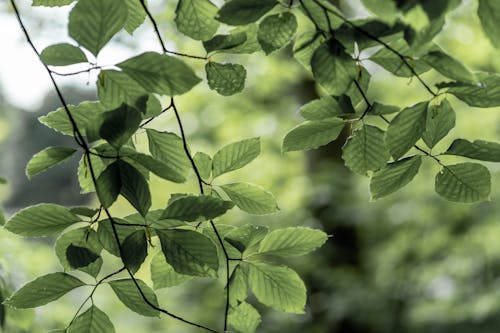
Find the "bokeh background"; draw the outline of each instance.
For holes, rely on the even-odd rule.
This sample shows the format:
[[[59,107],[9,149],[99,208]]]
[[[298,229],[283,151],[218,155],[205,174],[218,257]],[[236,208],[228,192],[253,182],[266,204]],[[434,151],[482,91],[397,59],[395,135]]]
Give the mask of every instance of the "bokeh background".
[[[311,152],[281,154],[280,146],[283,135],[300,121],[298,110],[301,105],[322,94],[309,75],[293,58],[290,46],[268,57],[261,54],[219,57],[244,64],[248,71],[246,89],[240,94],[226,99],[209,90],[204,82],[178,100],[192,150],[213,153],[225,143],[255,136],[262,136],[262,155],[249,166],[225,177],[222,181],[241,180],[262,185],[274,193],[282,211],[269,216],[250,216],[234,210],[218,222],[230,224],[264,224],[274,228],[299,225],[322,229],[333,236],[326,245],[315,253],[288,262],[305,280],[309,293],[306,315],[291,315],[269,310],[254,302],[263,315],[263,323],[257,332],[366,333],[445,333],[495,333],[500,324],[500,167],[491,163],[493,187],[490,202],[471,205],[446,202],[433,192],[433,177],[439,168],[427,160],[416,179],[402,190],[382,200],[370,202],[368,180],[349,171],[341,161],[341,149],[348,133],[329,145]],[[0,173],[9,183],[0,187],[0,199],[7,216],[24,207],[41,202],[52,202],[66,205],[97,204],[94,196],[81,196],[75,171],[78,161],[74,159],[28,181],[23,169],[31,156],[48,145],[73,145],[71,138],[55,134],[37,121],[37,117],[60,107],[47,76],[23,37],[6,1],[0,5]],[[474,70],[500,72],[500,53],[492,48],[482,32],[476,15],[476,1],[464,0],[459,8],[448,15],[445,27],[435,40],[442,48]],[[33,278],[61,269],[54,252],[52,238],[23,239],[0,228],[0,285],[4,296]],[[176,313],[212,325],[219,324],[223,308],[222,285],[209,280],[196,279],[176,287],[159,291],[162,305]],[[35,310],[7,310],[5,333],[44,332],[68,323],[88,291],[74,291],[58,301]],[[449,97],[457,115],[457,126],[435,151],[445,148],[457,137],[500,141],[500,108],[476,109]],[[102,286],[95,303],[109,314],[118,332],[199,332],[174,320],[140,318],[121,305],[108,287]],[[371,100],[403,106],[429,98],[416,80],[396,78],[367,60],[365,65],[373,76],[368,95]],[[66,30],[68,8],[56,9],[30,8],[30,0],[18,0],[20,9],[38,49],[57,42],[69,41]],[[99,65],[110,65],[142,51],[159,49],[150,25],[146,24],[131,36],[120,33],[99,57]],[[149,0],[170,48],[203,54],[200,44],[183,37],[172,24],[176,1]],[[57,79],[70,103],[95,99],[95,73]],[[152,176],[153,208],[164,208],[170,193],[196,191],[194,177],[185,184],[175,185]],[[367,15],[356,1],[340,1],[340,5],[353,17]],[[177,130],[172,116],[167,114],[151,124],[158,129]],[[113,210],[118,217],[131,211],[126,202],[119,202]],[[425,17],[417,9],[407,18],[425,26]],[[430,84],[443,80],[435,71],[422,75]],[[145,280],[149,280],[149,268],[145,263],[137,275]],[[116,260],[110,257],[102,271],[112,271]],[[203,63],[187,60],[203,76]]]

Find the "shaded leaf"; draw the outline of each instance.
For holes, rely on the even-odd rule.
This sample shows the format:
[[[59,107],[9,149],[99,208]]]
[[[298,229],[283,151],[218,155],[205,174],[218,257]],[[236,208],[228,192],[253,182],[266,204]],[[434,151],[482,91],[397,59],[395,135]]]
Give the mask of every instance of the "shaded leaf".
[[[129,77],[125,73],[113,70],[102,70],[99,75],[97,83],[99,101],[109,109],[114,109],[120,107],[124,103],[133,106],[139,98],[147,94],[146,90],[136,82]]]
[[[488,200],[491,189],[491,177],[487,168],[480,164],[476,163],[462,163],[460,164],[450,165],[444,166],[440,173],[437,174],[435,180],[435,191],[444,198],[451,201],[468,203],[486,200]]]
[[[260,243],[263,238],[267,235],[268,231],[268,227],[262,226],[256,226],[248,224],[229,232],[224,236],[225,240],[236,248],[242,253],[248,254],[252,252],[252,250],[257,250]]]
[[[124,104],[115,110],[104,113],[104,120],[99,129],[99,135],[111,144],[114,148],[118,149],[126,143],[136,131],[140,125],[141,117],[137,110]]]
[[[262,188],[262,187],[247,183],[233,183],[229,184],[221,185],[220,186],[233,202],[241,209],[246,212],[251,214],[262,215],[273,213],[279,210],[275,199],[272,193],[269,192]]]
[[[151,277],[155,290],[171,287],[181,284],[192,279],[194,277],[177,273],[171,265],[167,263],[164,254],[161,252],[156,254],[153,258],[151,262]]]
[[[32,6],[41,6],[54,7],[58,7],[68,5],[74,2],[76,0],[33,0],[32,2]]]
[[[312,101],[302,106],[300,110],[302,117],[308,120],[321,120],[333,117],[336,117],[345,114],[345,110],[343,110],[341,106],[337,100],[333,96],[328,95]]]
[[[96,191],[100,202],[104,208],[109,208],[116,200],[121,190],[122,186],[119,163],[118,162],[114,162],[107,167],[98,177],[96,183]]]
[[[96,261],[99,257],[99,255],[93,252],[87,248],[74,245],[70,244],[66,249],[66,257],[68,262],[71,267],[75,269],[80,268],[87,266]]]
[[[122,255],[122,259],[126,267],[132,271],[133,273],[137,272],[144,261],[147,255],[148,244],[147,241],[146,234],[144,230],[139,230],[132,233],[126,237],[122,244],[123,253]]]
[[[208,62],[205,67],[209,88],[215,90],[220,94],[224,96],[229,96],[241,92],[244,88],[246,76],[246,70],[241,64],[223,64],[212,62]]]
[[[43,50],[40,55],[41,60],[47,65],[58,66],[63,66],[85,62],[89,62],[87,58],[81,49],[77,47],[70,44],[64,43],[59,44],[51,45]]]
[[[72,156],[77,150],[72,148],[62,147],[49,147],[36,154],[31,158],[26,167],[26,174],[28,178],[30,178],[52,167],[64,162]]]
[[[171,178],[177,179],[180,183],[184,181],[190,169],[191,165],[184,150],[182,139],[174,133],[165,132],[161,132],[151,129],[147,129],[146,131],[148,138],[149,146],[149,150],[154,158],[163,162],[169,166],[177,175]]]
[[[159,306],[157,298],[153,290],[142,281],[136,278],[137,286],[132,279],[121,279],[119,280],[110,281],[109,284],[121,302],[131,310],[144,316],[153,317],[159,316],[160,312],[151,306],[151,304],[156,307]],[[139,287],[142,292],[139,292]]]
[[[426,123],[426,128],[421,137],[429,148],[433,148],[440,140],[446,136],[451,129],[455,127],[455,113],[450,104],[445,98],[439,105],[432,105],[428,106],[427,116]]]
[[[415,176],[418,172],[422,161],[420,156],[413,156],[391,163],[387,164],[387,166],[376,172],[371,179],[370,188],[371,194],[373,199],[381,198],[395,192],[409,183]]]
[[[180,171],[177,166],[172,165],[167,159],[162,160],[156,159],[154,157],[144,154],[138,153],[126,157],[125,160],[131,160],[139,164],[148,170],[160,177],[167,180],[178,183],[183,183],[186,179],[186,171]]]
[[[493,142],[481,140],[475,140],[471,142],[464,139],[455,139],[445,153],[449,155],[454,155],[467,157],[473,159],[495,162],[500,162],[500,143]]]
[[[500,36],[498,33],[498,23],[500,20],[500,3],[496,0],[479,0],[478,13],[483,29],[486,35],[490,40],[493,46],[500,49]]]
[[[214,154],[212,162],[212,168],[213,179],[227,172],[239,169],[251,162],[260,154],[260,138],[251,138],[228,144]]]
[[[283,13],[267,16],[259,23],[258,40],[264,52],[268,54],[287,45],[293,37],[297,29],[297,21],[294,15],[288,11]]]
[[[220,21],[229,25],[245,25],[256,21],[278,4],[278,0],[231,0],[225,2],[223,6],[219,10],[217,19]]]
[[[144,177],[136,168],[121,160],[117,162],[119,166],[120,180],[121,183],[120,192],[129,202],[142,216],[146,215],[151,205],[151,195],[148,184]]]
[[[212,165],[212,160],[210,156],[209,155],[202,152],[198,152],[194,155],[193,159],[197,167],[201,177],[205,180],[209,179],[211,175]]]
[[[211,39],[203,42],[203,45],[207,53],[210,53],[216,51],[222,52],[226,51],[231,52],[231,48],[232,49],[243,44],[247,41],[247,34],[244,32],[236,32],[238,33],[233,33],[225,35],[216,35]]]
[[[185,195],[171,201],[163,213],[161,219],[172,219],[190,222],[201,221],[212,219],[224,214],[229,209],[233,207],[234,203],[217,198],[213,196],[205,195]]]
[[[251,305],[243,301],[242,303],[233,308],[229,311],[228,318],[228,324],[232,327],[238,332],[245,333],[254,333],[261,322],[261,317],[257,310]]]
[[[474,85],[470,84],[458,84],[449,88],[447,92],[452,94],[469,105],[483,108],[500,106],[500,75],[494,74],[487,74],[483,73],[477,75],[479,83]]]
[[[215,33],[219,26],[219,22],[215,19],[218,9],[210,0],[180,0],[177,5],[175,22],[179,31],[192,38],[198,40],[209,40]]]
[[[336,118],[331,118],[318,121],[311,121],[300,124],[287,133],[283,140],[282,149],[283,152],[303,150],[313,149],[327,144],[333,141],[337,138],[344,127],[345,122],[343,120]]]
[[[458,81],[467,82],[474,82],[475,80],[473,75],[462,63],[458,61],[454,58],[441,51],[431,51],[423,57],[423,60],[431,66],[440,73],[445,76]]]
[[[129,34],[133,34],[134,31],[141,25],[142,25],[146,18],[146,13],[141,5],[140,1],[134,0],[125,0],[127,7],[128,13],[124,28]]]
[[[114,325],[110,320],[106,314],[94,305],[93,305],[83,313],[77,317],[75,319],[70,326],[67,331],[69,333],[115,333]]]

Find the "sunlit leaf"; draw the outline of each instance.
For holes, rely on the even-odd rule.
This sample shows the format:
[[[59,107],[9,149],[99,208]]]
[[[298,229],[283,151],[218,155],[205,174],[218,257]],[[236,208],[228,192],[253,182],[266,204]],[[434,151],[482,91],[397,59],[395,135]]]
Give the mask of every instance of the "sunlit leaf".
[[[496,0],[479,0],[478,13],[483,29],[486,35],[490,40],[493,46],[500,49],[500,36],[498,32],[498,23],[500,20],[500,3]]]
[[[242,303],[233,308],[229,311],[228,320],[229,325],[234,328],[237,332],[246,333],[254,333],[261,322],[261,317],[257,310],[251,305],[243,301]]]
[[[336,118],[330,118],[319,121],[312,121],[306,122],[297,126],[287,133],[283,140],[282,149],[283,152],[303,150],[313,149],[327,144],[335,140],[339,135],[344,127],[345,122],[343,120]]]
[[[205,67],[209,88],[215,90],[220,94],[224,96],[229,96],[241,92],[244,88],[246,76],[246,70],[241,64],[232,64],[230,63],[224,64],[213,62],[208,62]]]
[[[163,253],[161,252],[156,254],[153,258],[151,262],[151,277],[155,290],[165,288],[172,287],[183,283],[192,279],[193,277],[188,275],[184,275],[176,272],[172,266],[168,264]]]
[[[476,163],[459,163],[461,164],[447,165],[436,175],[435,184],[435,189],[437,193],[446,199],[452,201],[468,203],[480,201],[488,200],[491,189],[491,176],[487,168],[480,164]]]
[[[142,281],[136,278],[137,286],[132,279],[121,279],[119,280],[110,281],[109,284],[121,302],[131,310],[144,316],[153,317],[159,316],[160,312],[156,309],[159,306],[157,298],[153,290]],[[154,305],[155,309],[150,305]]]
[[[229,197],[240,209],[251,214],[261,215],[273,213],[279,210],[275,199],[272,194],[259,186],[247,183],[230,183],[232,184],[219,185]]]
[[[212,162],[212,168],[213,179],[225,173],[239,169],[251,162],[260,154],[260,138],[251,138],[228,144],[214,154]]]
[[[226,1],[219,11],[217,19],[222,22],[231,25],[245,25],[256,21],[278,4],[278,0],[229,0],[231,1]]]
[[[219,22],[215,19],[218,9],[210,0],[179,0],[176,10],[176,16],[175,21],[179,30],[186,35],[197,40],[209,40],[215,33],[219,26]]]
[[[62,44],[57,44],[46,47],[41,53],[40,56],[42,60],[46,65],[59,66],[63,66],[80,63],[89,61],[81,49],[77,47],[70,44],[64,43],[60,43]]]
[[[292,13],[286,12],[284,13],[266,16],[259,24],[258,36],[258,40],[265,53],[268,54],[287,45],[294,35],[297,29],[297,21],[295,17]]]
[[[420,156],[413,156],[391,163],[387,164],[387,166],[376,172],[371,179],[370,188],[371,194],[373,199],[381,198],[395,192],[409,183],[415,176],[418,173],[422,160]]]
[[[433,148],[440,140],[446,136],[451,129],[455,127],[455,113],[450,104],[445,98],[439,105],[432,105],[428,106],[427,116],[426,123],[426,128],[421,137],[429,148]]]
[[[110,320],[106,314],[94,305],[93,305],[83,313],[77,317],[75,319],[67,331],[69,333],[115,333],[114,325]]]
[[[30,178],[52,167],[64,162],[72,156],[76,151],[76,149],[64,147],[49,147],[36,154],[31,158],[26,167],[26,174],[28,178]]]
[[[120,107],[124,103],[133,106],[139,98],[147,94],[145,89],[129,77],[125,73],[113,70],[104,70],[100,72],[97,83],[98,94],[101,103],[109,109],[114,109]]]
[[[445,153],[449,155],[454,155],[467,157],[472,159],[495,162],[500,162],[500,143],[481,140],[474,140],[473,142],[463,139],[455,139]]]
[[[260,243],[259,254],[263,254],[283,257],[298,256],[304,255],[323,245],[327,240],[327,236],[323,231],[300,227],[275,230],[266,235]]]
[[[205,195],[185,195],[171,201],[163,213],[161,219],[173,219],[190,222],[201,221],[212,219],[224,214],[229,209],[235,205],[230,201],[226,201],[213,196]]]
[[[140,1],[134,0],[125,0],[126,6],[127,4],[128,13],[124,28],[129,34],[133,34],[136,29],[141,25],[142,25],[146,18],[146,13],[143,8]]]

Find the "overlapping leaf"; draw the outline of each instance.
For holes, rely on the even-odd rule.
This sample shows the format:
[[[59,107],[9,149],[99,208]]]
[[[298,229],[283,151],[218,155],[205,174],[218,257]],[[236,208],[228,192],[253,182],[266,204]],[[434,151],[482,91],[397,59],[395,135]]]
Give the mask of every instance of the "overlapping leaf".
[[[343,120],[336,118],[330,118],[319,121],[312,121],[306,122],[297,126],[287,133],[283,140],[282,149],[283,152],[313,149],[331,142],[338,137],[344,127],[345,122]]]
[[[121,302],[131,310],[144,316],[155,317],[161,313],[156,309],[150,305],[157,307],[159,306],[157,298],[153,290],[146,284],[142,280],[136,279],[137,287],[132,279],[122,279],[109,282],[109,284]],[[142,292],[142,294],[138,289],[139,287]]]
[[[487,168],[480,164],[476,163],[462,163],[458,164],[444,166],[441,172],[436,175],[435,184],[435,189],[437,193],[446,199],[451,201],[468,203],[472,202],[488,200],[491,189],[491,177]]]
[[[371,194],[373,199],[381,198],[395,192],[409,183],[417,174],[422,161],[420,156],[413,156],[389,164],[384,168],[375,173],[371,180],[370,187]]]
[[[215,33],[219,26],[219,22],[215,19],[218,9],[210,0],[179,0],[176,10],[176,16],[175,21],[179,30],[186,35],[197,40],[209,40]]]

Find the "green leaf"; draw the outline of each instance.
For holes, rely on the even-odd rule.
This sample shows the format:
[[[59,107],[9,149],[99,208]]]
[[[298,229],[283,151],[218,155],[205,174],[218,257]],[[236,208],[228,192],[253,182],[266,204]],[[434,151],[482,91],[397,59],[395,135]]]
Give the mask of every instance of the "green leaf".
[[[147,15],[141,4],[141,2],[136,0],[125,0],[127,7],[128,13],[124,28],[128,33],[132,35],[137,28],[144,23]]]
[[[213,219],[224,214],[227,210],[232,208],[235,205],[230,201],[225,201],[216,197],[207,195],[185,195],[171,201],[162,214],[161,219],[173,219],[190,222],[203,221]]]
[[[327,144],[335,140],[339,135],[344,127],[345,122],[343,120],[336,118],[330,118],[319,121],[311,121],[300,124],[287,133],[283,140],[282,149],[283,152],[313,149]]]
[[[372,13],[379,19],[389,24],[393,24],[397,17],[397,13],[396,2],[383,0],[362,0],[363,5]]]
[[[414,74],[401,58],[392,51],[384,47],[370,57],[370,60],[381,66],[388,71],[393,74],[400,77],[412,77]],[[411,53],[407,44],[403,39],[399,39],[388,44],[392,48],[401,54],[402,54],[408,64],[412,67],[416,74],[421,74],[429,70],[430,68],[424,60],[415,59],[409,56]]]
[[[76,41],[83,46],[93,54],[97,56],[99,52],[119,30],[123,28],[127,18],[127,6],[124,0],[79,0],[70,12],[68,28],[69,28],[69,35]]]
[[[260,138],[257,137],[234,142],[227,145],[222,148],[214,154],[212,164],[212,171],[213,179],[225,173],[239,169],[251,162],[260,154]]]
[[[4,185],[8,183],[7,182],[6,178],[2,177],[0,177],[0,185]]]
[[[20,309],[33,308],[46,304],[58,299],[73,289],[86,285],[84,283],[75,277],[65,273],[58,272],[42,276],[26,284],[17,291],[3,303],[12,307]]]
[[[202,152],[198,152],[194,155],[193,159],[197,167],[201,177],[205,180],[209,179],[211,175],[212,165],[212,160],[210,156],[209,155]]]
[[[477,75],[480,82],[474,85],[470,84],[466,84],[453,86],[448,89],[447,92],[452,94],[469,105],[472,106],[484,108],[500,106],[500,75],[496,74],[487,74],[483,73]]]
[[[231,306],[235,306],[246,299],[248,295],[248,288],[247,277],[241,266],[242,265],[238,265],[233,271],[230,277],[229,282],[229,301]]]
[[[122,106],[112,111],[104,113],[104,120],[99,129],[99,135],[111,144],[114,148],[118,149],[128,141],[138,128],[141,121],[141,117],[137,110],[126,105],[127,104],[122,104]]]
[[[213,62],[208,62],[205,67],[209,88],[215,90],[220,94],[224,96],[229,96],[241,92],[245,86],[246,70],[241,64],[232,64],[230,63],[224,64]]]
[[[488,200],[491,189],[491,177],[487,168],[480,164],[476,163],[462,163],[460,164],[450,165],[444,166],[440,173],[437,174],[435,180],[435,191],[444,198],[451,201],[469,203],[480,201]]]
[[[182,61],[176,58],[166,55],[153,52],[146,52],[115,65],[122,69],[124,73],[129,76],[143,87],[148,92],[171,96],[183,94],[199,83],[201,79],[197,77],[192,69]]]
[[[160,177],[167,180],[178,183],[182,183],[186,181],[186,170],[180,170],[175,166],[171,164],[168,160],[160,160],[153,157],[145,154],[138,153],[131,155],[127,156],[124,160],[131,160],[146,168],[148,170]]]
[[[99,226],[97,232],[98,237],[99,241],[106,250],[110,253],[115,256],[120,256],[120,252],[118,246],[111,222],[109,219],[99,221]],[[138,226],[133,226],[121,225],[115,224],[114,228],[115,228],[117,233],[120,244],[123,243],[126,238],[135,231],[143,229]],[[134,223],[127,220],[118,218],[114,217],[113,220],[121,224],[127,224]],[[141,224],[145,222],[143,221],[138,223]]]
[[[254,250],[256,251],[261,240],[266,236],[268,232],[268,228],[264,226],[256,226],[248,224],[231,231],[224,236],[225,240],[236,248],[242,253],[248,254]]]
[[[373,199],[381,198],[395,192],[409,183],[415,176],[418,173],[422,160],[420,156],[412,156],[389,164],[384,168],[376,172],[375,173],[371,180],[370,187],[371,194]]]
[[[357,74],[357,70],[356,63],[349,54],[347,54],[341,44],[336,39],[331,39],[317,48],[312,57],[311,62],[312,73],[316,81],[329,93],[335,95],[339,95],[345,92],[351,85]]]
[[[245,302],[243,302],[236,307],[230,309],[228,316],[228,324],[234,329],[238,332],[245,333],[254,333],[261,322],[261,317],[257,310],[251,305]]]
[[[87,193],[95,191],[92,175],[88,167],[87,156],[83,155],[79,162],[78,171],[78,178],[80,185],[81,189],[81,193]],[[91,154],[90,156],[92,166],[94,170],[94,175],[98,178],[102,173],[114,160],[107,158],[101,158],[95,155]]]
[[[77,317],[75,319],[67,331],[69,333],[115,333],[115,329],[112,323],[106,314],[94,305],[93,305],[83,313]]]
[[[275,199],[272,193],[269,192],[259,186],[247,183],[232,183],[230,184],[220,185],[220,186],[233,202],[242,210],[248,213],[258,215],[263,215],[273,213],[279,210]]]
[[[179,31],[192,38],[198,40],[208,40],[215,34],[219,26],[219,22],[215,19],[218,9],[210,0],[180,0],[177,6],[175,22]]]
[[[464,139],[455,139],[448,149],[444,154],[450,155],[454,155],[466,157],[473,159],[487,161],[496,162],[500,162],[500,143],[493,142],[481,140],[475,140],[471,142]]]
[[[384,166],[390,157],[389,153],[385,145],[384,138],[385,132],[377,127],[369,125],[364,125],[363,127],[353,132],[344,145],[342,157],[345,162],[345,165],[355,172],[365,176],[369,173],[377,170]]]
[[[99,255],[84,247],[77,246],[70,244],[66,249],[66,257],[70,266],[75,269],[81,268],[87,266],[96,261],[99,257]]]
[[[87,62],[89,61],[81,49],[77,47],[67,43],[62,43],[60,44],[50,45],[43,50],[40,55],[41,60],[47,65],[58,66],[63,66],[80,63]]]
[[[71,225],[81,221],[81,219],[64,207],[52,204],[39,204],[34,206],[28,207],[20,211],[10,218],[4,227],[11,232],[23,236],[35,237],[40,236],[47,236],[58,233]]]
[[[126,267],[132,271],[133,273],[137,272],[140,267],[144,261],[147,255],[147,251],[148,247],[147,241],[146,234],[144,230],[139,230],[132,233],[124,240],[122,244],[123,254],[122,258],[124,263]]]
[[[118,161],[119,165],[119,170],[121,182],[120,195],[121,193],[142,216],[146,215],[151,205],[151,195],[148,184],[143,175],[135,168],[129,164],[123,161]]]
[[[122,279],[109,282],[109,284],[121,302],[131,310],[144,316],[153,317],[157,317],[160,313],[157,309],[153,308],[150,304],[154,305],[155,307],[159,306],[157,298],[153,290],[141,280],[137,279],[136,278],[137,286],[132,279]],[[138,287],[142,292],[142,294],[139,292]]]
[[[500,37],[498,33],[498,23],[500,20],[500,3],[495,0],[479,0],[478,13],[483,29],[486,35],[490,40],[493,46],[500,49]]]
[[[155,255],[151,262],[151,277],[155,290],[176,286],[192,279],[194,277],[177,273],[171,265],[167,263],[164,254],[161,252]]]
[[[100,175],[97,179],[96,184],[96,191],[100,202],[104,208],[109,208],[116,200],[119,194],[122,187],[119,164],[118,162],[114,162],[107,167]]]
[[[151,129],[147,129],[146,131],[148,138],[149,146],[149,150],[154,158],[168,165],[176,174],[173,178],[177,179],[182,183],[185,179],[191,167],[190,161],[188,159],[184,150],[182,138],[173,133],[165,132],[161,132]]]
[[[458,81],[467,82],[475,82],[475,79],[473,75],[462,63],[458,61],[454,58],[441,51],[432,51],[423,57],[423,60],[437,71],[443,75],[450,78]]]
[[[231,25],[245,25],[256,21],[278,4],[278,0],[229,0],[231,1],[226,1],[219,11],[217,19],[221,22]]]
[[[426,128],[422,135],[422,138],[428,147],[432,149],[440,140],[446,136],[451,129],[455,127],[455,113],[450,104],[445,98],[439,105],[432,105],[428,106],[427,116],[426,123]]]
[[[77,150],[72,148],[62,147],[49,147],[34,155],[30,160],[27,165],[26,170],[26,174],[28,178],[30,178],[44,171],[65,161],[71,157]]]
[[[327,235],[323,231],[300,227],[275,230],[266,235],[264,239],[260,243],[259,254],[263,254],[283,257],[298,256],[304,255],[322,246],[328,239]]]
[[[268,54],[283,47],[289,43],[293,37],[297,29],[297,21],[294,14],[287,12],[267,16],[259,23],[258,40],[264,52]]]
[[[216,245],[207,237],[197,232],[189,230],[172,229],[170,230],[156,230],[156,233],[160,239],[162,250],[168,263],[172,266],[177,273],[195,276],[209,276],[216,277],[219,265]]]
[[[147,94],[144,88],[125,74],[125,73],[113,70],[104,70],[100,72],[97,82],[98,94],[101,103],[109,109],[115,109],[119,107],[124,103],[133,106],[139,98]]]
[[[295,41],[293,49],[294,56],[308,71],[312,71],[311,66],[311,60],[315,51],[320,46],[325,42],[325,37],[321,33],[314,30],[310,30],[298,36],[298,37]]]
[[[268,306],[282,311],[294,313],[303,313],[306,300],[306,289],[303,282],[296,272],[287,267],[271,265],[269,264],[252,262],[248,264],[248,276],[251,290],[258,300],[262,303]]]
[[[65,271],[74,269],[67,257],[67,250],[70,245],[86,248],[97,254],[101,253],[103,247],[99,241],[97,234],[94,230],[85,227],[83,228],[73,229],[61,235],[57,240],[55,244],[55,252],[62,266]],[[85,267],[80,267],[79,270],[83,271],[95,277],[97,276],[102,265],[102,259],[97,259]]]
[[[395,159],[398,159],[404,155],[409,149],[413,147],[420,138],[425,129],[426,123],[428,102],[422,102],[404,109],[394,117],[388,127],[386,134],[386,143],[390,153]]]
[[[302,117],[308,120],[323,120],[329,118],[340,116],[345,114],[345,110],[343,110],[341,106],[337,100],[333,96],[327,95],[319,99],[314,100],[302,106],[300,110],[300,113]]]
[[[32,5],[33,6],[39,6],[56,7],[65,6],[70,4],[74,2],[76,0],[33,0]]]
[[[224,52],[224,51],[231,52],[232,49],[239,46],[243,44],[247,41],[247,34],[244,32],[236,32],[238,33],[233,33],[226,35],[216,35],[211,39],[203,42],[203,45],[207,53],[210,53],[215,51]]]

